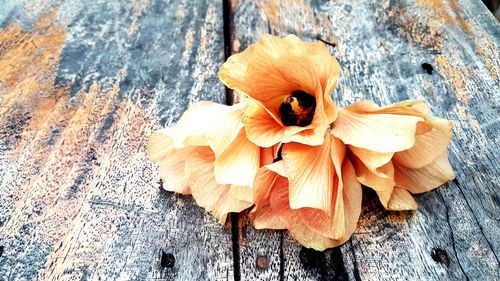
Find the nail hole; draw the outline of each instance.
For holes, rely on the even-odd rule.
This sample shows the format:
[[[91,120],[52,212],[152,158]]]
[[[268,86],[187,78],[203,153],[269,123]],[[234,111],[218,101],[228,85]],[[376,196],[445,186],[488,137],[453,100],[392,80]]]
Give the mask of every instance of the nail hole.
[[[431,64],[427,63],[422,63],[422,65],[421,65],[424,70],[430,75],[432,75],[433,71],[433,68]]]
[[[0,246],[0,258],[3,254],[4,250],[4,246]]]
[[[175,262],[175,257],[170,253],[166,253],[162,251],[161,258],[161,267],[166,268],[171,268],[174,266]]]
[[[443,264],[447,266],[449,266],[449,258],[446,251],[442,249],[438,248],[434,248],[431,252],[431,256],[434,261],[438,263]]]
[[[324,257],[323,252],[316,251],[316,250],[303,247],[300,252],[299,254],[299,258],[302,263],[307,267],[315,268],[320,267],[321,264],[323,264],[323,259]]]
[[[263,270],[267,269],[269,266],[269,260],[267,256],[259,255],[256,259],[256,265],[258,269]]]

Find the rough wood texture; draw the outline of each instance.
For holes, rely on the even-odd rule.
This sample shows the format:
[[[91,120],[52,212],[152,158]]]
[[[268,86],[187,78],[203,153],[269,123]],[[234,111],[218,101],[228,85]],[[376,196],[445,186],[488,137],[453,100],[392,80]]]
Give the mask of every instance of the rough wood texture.
[[[263,234],[254,230],[249,226],[241,230],[246,239],[241,248],[242,268],[252,268],[257,252],[271,252],[269,257],[274,265],[283,269],[281,273],[272,275],[272,279],[309,280],[323,279],[380,280],[499,280],[499,255],[500,203],[498,191],[500,185],[498,120],[500,101],[500,59],[499,55],[500,27],[493,17],[479,1],[387,1],[238,1],[233,3],[234,23],[233,47],[235,52],[243,49],[264,33],[283,35],[293,33],[305,40],[320,40],[329,44],[332,54],[336,56],[342,65],[343,73],[333,96],[342,105],[365,99],[371,99],[383,105],[406,99],[423,99],[430,104],[435,115],[454,120],[454,137],[450,149],[451,162],[457,173],[457,179],[435,191],[416,197],[421,207],[415,212],[385,212],[373,194],[365,197],[362,216],[357,230],[351,240],[341,247],[341,254],[335,249],[320,253],[303,249],[287,235]],[[256,274],[254,270],[242,270],[242,280],[253,280]],[[257,277],[269,281],[267,272]]]
[[[213,100],[224,103],[226,90],[216,77],[216,71],[224,60],[222,2],[192,1],[185,3],[165,0],[121,1],[83,1],[71,0],[51,3],[25,0],[4,2],[0,8],[0,267],[0,280],[71,280],[104,279],[227,280],[233,277],[231,234],[189,199],[162,191],[156,169],[146,158],[144,146],[152,130],[175,122],[190,103],[200,100]]]
[[[492,280],[499,279],[500,184],[499,179],[500,27],[479,0],[355,1],[290,0],[224,1],[233,13],[223,15],[223,1],[138,0],[132,1],[40,1],[3,1],[0,7],[0,279],[15,280],[159,279],[170,280]],[[342,64],[343,73],[333,97],[343,105],[363,99],[372,99],[382,104],[413,98],[425,99],[432,107],[435,115],[453,120],[455,134],[450,150],[451,163],[457,172],[457,179],[435,191],[417,197],[420,206],[417,212],[385,212],[371,192],[366,196],[359,227],[351,240],[341,247],[320,253],[303,248],[284,231],[255,231],[241,215],[235,237],[186,197],[161,191],[156,169],[145,157],[144,146],[152,130],[175,122],[188,105],[199,100],[225,101],[225,89],[215,76],[224,59],[224,33],[234,52],[242,50],[264,33],[284,34],[293,33],[305,40],[322,40]],[[229,19],[233,28],[224,30],[224,18]]]

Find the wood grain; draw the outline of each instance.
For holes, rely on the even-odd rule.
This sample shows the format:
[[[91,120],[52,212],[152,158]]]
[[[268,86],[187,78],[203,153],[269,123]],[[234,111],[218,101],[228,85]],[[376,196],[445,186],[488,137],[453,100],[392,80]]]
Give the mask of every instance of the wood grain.
[[[320,40],[328,44],[332,53],[341,63],[343,72],[333,97],[342,105],[369,98],[380,104],[386,104],[406,99],[423,99],[431,105],[434,115],[452,120],[454,127],[454,135],[450,150],[450,159],[458,178],[435,191],[416,197],[420,205],[416,212],[385,212],[372,193],[364,198],[364,206],[358,229],[350,241],[340,248],[341,254],[335,249],[320,253],[303,249],[286,234],[281,238],[276,234],[257,234],[250,226],[241,230],[247,238],[241,252],[242,268],[251,267],[256,250],[271,252],[270,259],[284,269],[279,275],[273,274],[273,280],[314,280],[318,279],[383,280],[494,280],[499,278],[499,257],[500,201],[497,193],[500,185],[498,120],[500,101],[500,62],[499,53],[500,27],[493,17],[479,1],[380,1],[237,1],[234,7],[234,36],[233,45],[236,52],[255,42],[262,33],[284,35],[292,33],[308,41]],[[254,280],[255,271],[242,271],[242,280]],[[434,71],[421,66],[427,62]],[[259,279],[269,280],[263,272]],[[281,246],[276,249],[279,239]]]
[[[109,1],[83,1],[70,0],[61,2],[37,1],[11,1],[0,9],[0,247],[0,280],[85,280],[89,279],[120,280],[162,279],[167,280],[233,280],[233,261],[230,231],[222,227],[190,199],[162,191],[156,168],[146,159],[144,147],[152,130],[174,123],[190,103],[201,100],[225,101],[225,89],[216,77],[217,68],[224,61],[222,3],[210,1],[191,1],[187,3],[165,0]]]
[[[351,240],[341,247],[323,252],[312,251],[301,247],[284,231],[255,231],[244,217],[240,215],[238,237],[234,237],[188,198],[162,191],[156,169],[145,157],[144,147],[150,133],[155,129],[174,123],[189,105],[199,100],[225,101],[225,89],[215,76],[224,59],[223,2],[156,0],[115,1],[7,1],[0,9],[0,280],[75,280],[79,279],[132,280],[156,279],[175,280],[454,280],[500,280],[498,231],[500,227],[499,158],[500,27],[481,3],[473,0],[447,1],[352,1],[290,0],[226,1],[232,11],[228,18],[233,29],[225,31],[234,53],[240,51],[266,33],[282,35],[293,33],[305,40],[325,42],[342,65],[343,73],[333,97],[342,105],[367,98],[385,104],[411,98],[425,99],[431,106],[435,115],[453,120],[455,133],[450,149],[450,158],[458,179],[435,191],[416,197],[421,207],[415,212],[386,212],[367,188],[359,227]],[[232,241],[239,241],[239,247],[232,248]]]

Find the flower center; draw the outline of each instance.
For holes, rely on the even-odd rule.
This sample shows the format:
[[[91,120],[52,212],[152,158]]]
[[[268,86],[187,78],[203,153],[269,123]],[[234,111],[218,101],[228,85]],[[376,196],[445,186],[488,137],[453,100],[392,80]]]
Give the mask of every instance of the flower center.
[[[291,93],[291,95],[285,97],[279,108],[282,123],[287,126],[299,126],[303,127],[308,125],[312,122],[315,110],[316,104],[315,98],[311,95],[304,91],[300,90],[296,90]]]

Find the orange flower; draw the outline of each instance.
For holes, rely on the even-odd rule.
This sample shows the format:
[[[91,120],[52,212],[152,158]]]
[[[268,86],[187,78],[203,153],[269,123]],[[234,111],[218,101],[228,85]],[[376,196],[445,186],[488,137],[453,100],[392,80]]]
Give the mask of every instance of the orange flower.
[[[167,190],[183,194],[192,194],[197,204],[213,214],[223,224],[229,212],[238,212],[252,206],[252,193],[251,188],[257,170],[260,166],[260,148],[248,141],[241,120],[248,103],[243,102],[234,106],[226,106],[210,102],[200,102],[190,107],[175,126],[153,132],[146,151],[151,161],[159,163],[160,176],[163,181],[163,187]]]
[[[287,143],[283,145],[282,160],[265,166],[259,169],[254,184],[254,198],[255,206],[250,214],[255,228],[288,229],[293,237],[303,245],[318,250],[322,250],[339,245],[347,241],[356,228],[361,208],[361,187],[356,178],[353,166],[347,157],[345,145],[328,132],[324,136],[324,143],[319,146],[309,146],[298,143]]]
[[[383,206],[391,210],[416,210],[417,204],[410,193],[422,193],[433,189],[456,177],[449,163],[447,155],[447,146],[450,141],[452,133],[451,123],[447,120],[432,117],[426,104],[421,101],[405,101],[397,104],[381,107],[371,102],[360,102],[339,110],[338,118],[333,125],[332,133],[347,145],[356,170],[357,179],[363,184],[370,187],[376,191]]]
[[[321,43],[313,43],[303,42],[293,34],[283,38],[268,35],[264,35],[257,44],[251,46],[241,53],[231,56],[221,68],[218,74],[219,78],[229,87],[246,95],[256,102],[250,104],[244,117],[245,128],[249,139],[254,143],[262,147],[270,147],[279,143],[297,142],[309,145],[321,145],[324,139],[323,135],[331,122],[335,120],[337,113],[336,107],[330,95],[340,74],[340,68],[336,59],[330,55],[328,49]]]

